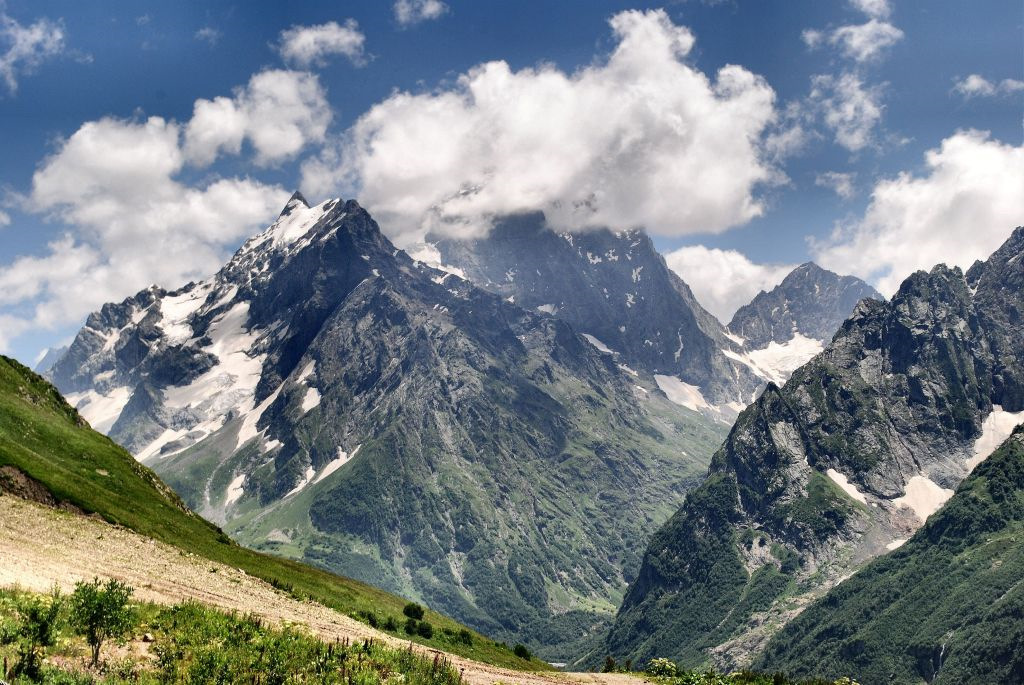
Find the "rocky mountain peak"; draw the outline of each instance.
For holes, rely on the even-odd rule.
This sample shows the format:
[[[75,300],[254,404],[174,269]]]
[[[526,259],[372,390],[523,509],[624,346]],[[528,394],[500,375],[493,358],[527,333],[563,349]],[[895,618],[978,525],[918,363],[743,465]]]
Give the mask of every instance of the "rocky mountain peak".
[[[693,666],[709,659],[724,669],[748,664],[751,653],[771,635],[768,626],[782,624],[793,615],[789,610],[839,582],[865,561],[903,545],[952,495],[959,484],[1024,418],[1020,324],[1024,305],[1024,234],[1019,229],[984,264],[973,266],[967,279],[959,268],[942,265],[908,276],[890,302],[862,299],[822,352],[794,372],[782,387],[771,385],[738,418],[727,440],[713,458],[709,480],[688,496],[686,504],[652,540],[638,578],[628,594],[605,648],[613,655],[641,660],[657,655],[676,656]],[[716,576],[703,571],[712,559]]]
[[[885,299],[866,283],[856,277],[840,275],[822,268],[810,261],[797,267],[785,277],[780,284],[768,292],[762,291],[749,303],[736,312],[729,324],[729,331],[742,338],[749,349],[763,349],[771,344],[786,345],[797,336],[826,343],[863,298]]]
[[[299,190],[293,191],[293,193],[279,215],[279,218],[286,216],[299,207],[309,208],[310,206],[308,202]]]
[[[563,319],[620,362],[638,371],[663,378],[671,397],[687,396],[687,406],[726,412],[730,419],[755,396],[763,381],[745,362],[738,360],[740,347],[717,320],[700,305],[685,282],[667,266],[647,235],[639,230],[619,231],[596,229],[572,233],[554,231],[546,225],[543,213],[535,212],[500,218],[486,237],[469,240],[434,238],[441,262],[458,270],[475,284],[496,293],[522,307]]]

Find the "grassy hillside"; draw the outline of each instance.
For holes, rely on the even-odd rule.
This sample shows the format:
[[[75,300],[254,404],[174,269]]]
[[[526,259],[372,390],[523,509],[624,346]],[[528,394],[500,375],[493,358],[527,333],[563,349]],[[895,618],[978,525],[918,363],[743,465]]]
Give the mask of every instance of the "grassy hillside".
[[[371,612],[382,624],[390,617],[402,624],[405,600],[371,586],[298,563],[254,552],[236,545],[222,531],[187,509],[176,495],[151,472],[110,439],[90,429],[49,383],[16,361],[0,355],[0,468],[13,467],[41,485],[56,499],[91,514],[201,556],[239,568],[297,596],[309,598],[347,614],[364,617]],[[463,626],[428,609],[425,619],[436,628],[432,640],[415,637],[416,641],[488,663],[526,670],[547,669],[547,665],[536,660],[528,661],[516,657],[507,648],[475,634],[470,646],[457,636]]]
[[[11,673],[0,675],[16,685],[40,682],[49,685],[184,685],[194,683],[275,683],[314,682],[326,685],[357,683],[372,685],[399,680],[406,685],[459,685],[460,673],[445,660],[436,660],[410,651],[386,646],[377,641],[327,643],[297,627],[272,627],[256,616],[221,612],[193,602],[166,607],[145,603],[131,605],[131,626],[124,645],[109,639],[101,653],[102,663],[91,667],[87,642],[73,627],[68,597],[59,598],[53,621],[44,624],[51,627],[51,643],[41,650],[45,660],[32,680],[26,670],[24,655],[26,615],[35,606],[49,608],[55,599],[14,591],[0,590],[0,654]]]
[[[788,624],[768,645],[755,667],[783,670],[795,676],[828,676],[853,672],[860,683],[997,683],[1024,682],[1024,523],[1024,428],[1020,428],[961,484],[953,498],[899,549],[871,563]]]

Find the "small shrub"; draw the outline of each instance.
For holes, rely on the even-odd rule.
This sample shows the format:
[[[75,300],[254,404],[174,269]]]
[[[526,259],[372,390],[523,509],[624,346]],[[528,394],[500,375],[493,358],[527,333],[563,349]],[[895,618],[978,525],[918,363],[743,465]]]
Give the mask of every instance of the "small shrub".
[[[512,650],[514,655],[524,660],[529,661],[532,657],[532,655],[528,648],[522,644],[516,644]]]
[[[464,628],[459,630],[456,636],[456,640],[462,644],[468,646],[472,646],[473,642],[473,636],[471,632]]]
[[[63,601],[59,591],[55,589],[48,603],[37,597],[24,598],[17,607],[20,623],[17,632],[17,637],[19,642],[18,659],[14,667],[14,673],[22,675],[31,680],[39,680],[46,648],[55,645],[61,626],[61,613]]]
[[[678,674],[676,664],[666,658],[653,658],[647,665],[645,672],[653,676],[668,677],[674,677]]]
[[[426,639],[431,639],[433,636],[433,628],[432,624],[424,620],[425,621],[420,621],[417,627],[417,633],[422,637]]]
[[[391,616],[387,616],[383,624],[383,630],[390,632],[397,632],[399,628],[397,620]]]
[[[605,659],[604,665],[602,671],[605,673],[611,673],[615,671],[616,667],[616,660],[611,655],[607,655]]]
[[[109,639],[120,639],[134,627],[135,617],[128,603],[133,593],[132,588],[119,581],[111,579],[103,583],[96,577],[91,583],[79,582],[71,598],[71,615],[72,623],[78,633],[84,636],[92,651],[92,666],[98,666],[100,651],[104,642]]]
[[[408,603],[403,610],[403,614],[407,617],[417,620],[423,619],[425,612],[424,607],[416,603]]]
[[[410,635],[414,635],[417,634],[418,625],[418,621],[410,616],[406,621],[404,627],[405,632]]]

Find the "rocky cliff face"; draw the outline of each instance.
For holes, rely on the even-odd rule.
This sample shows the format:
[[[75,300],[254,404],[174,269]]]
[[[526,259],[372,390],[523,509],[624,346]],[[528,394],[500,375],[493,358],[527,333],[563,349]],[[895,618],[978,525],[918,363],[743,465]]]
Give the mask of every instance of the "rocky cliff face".
[[[762,291],[748,304],[737,310],[728,326],[732,333],[744,339],[746,346],[752,349],[763,349],[773,342],[784,346],[797,335],[827,343],[862,299],[885,300],[880,294],[865,282],[853,276],[841,276],[809,262],[796,268],[777,286],[769,292]]]
[[[637,659],[668,655],[691,665],[710,661],[723,666],[745,665],[779,625],[867,560],[903,543],[945,502],[968,473],[1022,419],[1019,324],[1024,301],[1023,229],[1017,229],[999,251],[967,273],[941,266],[908,277],[890,303],[864,299],[824,351],[794,373],[782,388],[772,384],[739,418],[726,441],[713,458],[708,481],[688,497],[682,509],[653,537],[637,578],[629,590],[604,649],[610,654]]]
[[[576,233],[557,233],[547,228],[542,213],[532,213],[503,218],[485,238],[474,240],[436,240],[439,260],[460,270],[471,281],[528,309],[556,316],[591,338],[597,346],[613,351],[622,362],[639,371],[680,380],[708,404],[724,411],[730,421],[762,389],[765,379],[738,358],[743,350],[722,325],[697,302],[687,284],[668,268],[646,235],[640,231],[617,232],[598,230]]]
[[[391,245],[368,214],[354,202],[329,201],[312,208],[295,195],[273,227],[248,241],[214,278],[171,292],[155,287],[94,314],[50,375],[86,418],[126,445],[177,490],[190,505],[248,544],[315,563],[426,602],[496,636],[530,642],[554,659],[565,655],[608,620],[640,563],[638,543],[673,511],[704,470],[723,431],[697,413],[675,406],[559,319],[521,308],[458,277],[415,261]]]

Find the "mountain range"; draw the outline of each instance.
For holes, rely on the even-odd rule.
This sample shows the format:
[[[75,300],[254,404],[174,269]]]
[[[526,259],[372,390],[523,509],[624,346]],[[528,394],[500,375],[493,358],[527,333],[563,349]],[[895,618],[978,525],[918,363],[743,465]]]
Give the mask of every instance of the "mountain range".
[[[604,647],[608,653],[639,660],[665,655],[688,664],[714,663],[725,668],[748,664],[780,627],[872,558],[901,547],[953,494],[965,477],[1024,419],[1024,405],[1020,324],[1024,303],[1024,229],[1018,228],[1000,249],[965,273],[942,265],[910,275],[890,302],[863,299],[829,345],[780,387],[772,383],[740,416],[712,462],[707,480],[687,497],[686,503],[651,539],[636,581],[631,585]],[[853,641],[844,656],[855,665],[864,645]]]
[[[272,227],[247,241],[213,278],[172,291],[155,286],[95,312],[47,374],[87,419],[156,471],[193,508],[248,546],[305,561],[425,603],[497,638],[525,642],[547,659],[595,665],[607,654],[636,663],[663,655],[687,665],[746,666],[770,652],[799,673],[816,675],[785,626],[872,559],[901,548],[1023,417],[1020,327],[1022,230],[989,259],[964,273],[941,266],[910,276],[890,302],[862,281],[804,263],[769,292],[761,292],[725,326],[707,312],[642,231],[552,231],[538,212],[502,217],[487,236],[468,241],[434,236],[407,252],[397,249],[356,201],[331,200],[312,206],[296,192]]]
[[[493,636],[524,638],[557,658],[577,652],[565,646],[596,633],[611,617],[640,562],[641,540],[680,504],[685,492],[697,484],[727,426],[669,401],[652,382],[596,347],[560,318],[521,308],[448,272],[433,269],[397,250],[356,202],[330,201],[311,207],[296,194],[271,228],[246,242],[214,278],[170,292],[154,286],[93,315],[49,375],[94,426],[126,446],[173,487],[190,506],[250,546],[305,560],[427,603]]]

